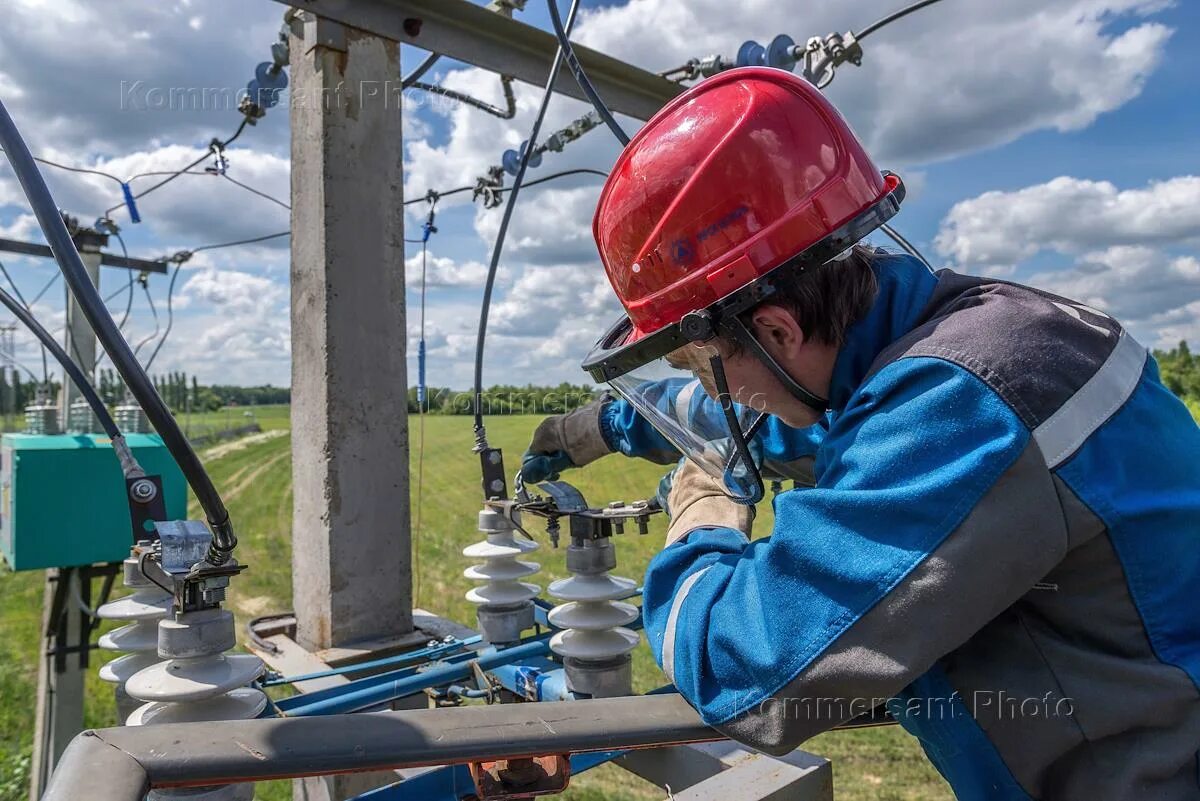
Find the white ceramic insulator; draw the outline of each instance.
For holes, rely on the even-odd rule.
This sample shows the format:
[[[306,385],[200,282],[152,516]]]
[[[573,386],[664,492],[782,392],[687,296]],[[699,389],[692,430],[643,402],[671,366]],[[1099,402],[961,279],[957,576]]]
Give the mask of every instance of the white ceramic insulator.
[[[624,627],[638,619],[638,609],[634,606],[620,601],[636,594],[636,581],[603,573],[594,575],[576,575],[553,582],[547,590],[550,595],[566,602],[549,611],[548,619],[552,626],[563,629],[551,637],[550,648],[560,656],[588,660],[600,660],[618,657],[628,653],[636,647],[639,641],[638,633]]]
[[[521,561],[518,557],[538,549],[538,544],[532,541],[515,539],[512,530],[489,533],[487,539],[469,546],[462,551],[466,557],[484,561],[465,570],[463,575],[469,579],[486,583],[469,591],[466,595],[467,600],[476,605],[504,605],[521,603],[536,598],[540,591],[539,585],[519,580],[539,572],[540,567],[537,563]]]
[[[156,587],[138,588],[134,593],[102,605],[96,612],[100,619],[129,621],[129,624],[113,630],[101,636],[98,642],[99,648],[115,651],[127,652],[125,656],[109,661],[99,670],[99,677],[103,680],[117,685],[119,698],[128,679],[141,670],[160,661],[157,652],[157,631],[158,621],[166,617],[171,607],[172,599],[171,595]]]
[[[247,686],[264,672],[263,662],[254,655],[223,653],[221,646],[233,642],[233,620],[230,616],[217,627],[210,618],[204,622],[212,629],[186,641],[187,655],[181,656],[159,651],[158,656],[164,660],[142,670],[126,681],[126,692],[131,696],[145,702],[127,718],[126,725],[151,725],[169,723],[252,719],[263,713],[268,699],[261,690]],[[185,797],[189,801],[250,801],[254,795],[254,783],[215,787],[197,794],[195,790],[152,790],[146,801],[177,801]],[[169,627],[176,633],[189,627],[189,614],[161,621],[162,626]],[[193,613],[197,620],[206,613]]]

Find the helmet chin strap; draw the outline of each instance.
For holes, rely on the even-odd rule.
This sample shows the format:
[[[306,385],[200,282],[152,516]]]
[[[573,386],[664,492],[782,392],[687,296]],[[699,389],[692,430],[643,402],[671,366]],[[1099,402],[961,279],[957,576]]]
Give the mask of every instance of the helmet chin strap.
[[[765,365],[791,395],[799,401],[818,413],[824,414],[829,409],[829,401],[810,391],[793,379],[766,350],[752,333],[738,317],[734,316],[721,321],[721,325],[731,337],[748,349]]]
[[[750,452],[748,443],[757,433],[766,415],[761,413],[747,431],[743,432],[734,410],[734,406],[720,355],[712,355],[710,362],[719,404],[723,410],[733,443],[733,447],[726,462],[724,480],[727,493],[736,503],[753,506],[764,497],[764,486],[761,473]],[[743,465],[750,482],[748,486],[738,486],[736,472],[739,461]]]

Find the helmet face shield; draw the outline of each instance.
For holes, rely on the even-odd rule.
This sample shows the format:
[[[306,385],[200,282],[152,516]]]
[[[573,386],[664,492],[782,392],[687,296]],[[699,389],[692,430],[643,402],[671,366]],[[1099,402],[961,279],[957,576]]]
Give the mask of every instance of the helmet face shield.
[[[678,450],[723,484],[732,498],[744,503],[756,503],[763,495],[762,485],[755,462],[761,460],[752,439],[764,417],[762,410],[730,401],[720,354],[711,344],[689,343],[609,381],[610,386]]]

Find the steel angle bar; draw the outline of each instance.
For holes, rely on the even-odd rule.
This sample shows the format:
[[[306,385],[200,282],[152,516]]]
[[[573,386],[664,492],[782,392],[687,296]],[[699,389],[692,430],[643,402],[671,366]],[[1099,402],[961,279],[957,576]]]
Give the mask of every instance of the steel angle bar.
[[[554,34],[496,13],[466,0],[275,0],[283,4],[355,28],[430,51],[534,85],[543,86],[558,45]],[[686,87],[582,45],[574,46],[577,57],[601,97],[612,110],[645,121]],[[564,64],[556,78],[554,90],[580,100],[588,100]]]

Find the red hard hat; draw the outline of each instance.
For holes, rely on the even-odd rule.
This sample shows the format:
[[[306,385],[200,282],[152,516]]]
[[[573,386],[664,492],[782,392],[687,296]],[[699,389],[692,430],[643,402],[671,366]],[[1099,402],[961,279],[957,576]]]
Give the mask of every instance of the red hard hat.
[[[897,209],[904,190],[897,177],[879,172],[836,108],[810,83],[781,69],[745,68],[724,72],[693,87],[659,111],[625,147],[602,190],[592,227],[606,273],[629,318],[620,344],[628,345],[754,284],[776,268],[806,254],[828,260],[887,220]]]

